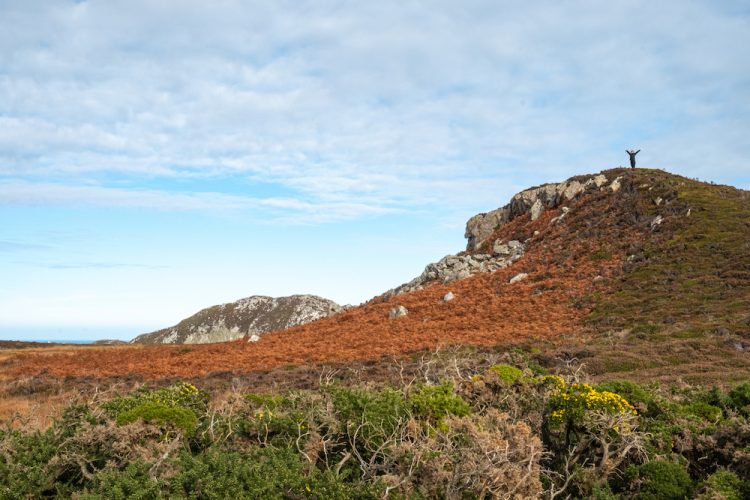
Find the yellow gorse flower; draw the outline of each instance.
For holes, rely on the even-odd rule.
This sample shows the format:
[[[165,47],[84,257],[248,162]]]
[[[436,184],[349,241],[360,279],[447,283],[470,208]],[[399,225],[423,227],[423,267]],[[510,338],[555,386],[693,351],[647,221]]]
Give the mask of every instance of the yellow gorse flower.
[[[618,394],[607,391],[599,391],[588,384],[576,383],[566,386],[563,381],[561,385],[555,381],[557,392],[551,396],[550,403],[551,410],[550,417],[553,422],[561,423],[568,418],[575,418],[575,416],[582,416],[588,411],[599,411],[614,414],[637,414],[635,408],[624,398]]]

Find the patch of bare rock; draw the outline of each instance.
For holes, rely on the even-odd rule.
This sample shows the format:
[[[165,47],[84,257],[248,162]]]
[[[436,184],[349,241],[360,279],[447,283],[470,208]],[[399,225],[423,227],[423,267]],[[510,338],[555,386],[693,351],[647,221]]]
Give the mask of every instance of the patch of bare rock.
[[[407,283],[390,290],[383,295],[386,298],[422,289],[426,284],[436,281],[444,283],[448,283],[467,278],[474,274],[482,272],[491,272],[508,267],[524,254],[524,246],[521,242],[514,240],[509,241],[497,240],[493,246],[493,254],[453,255],[448,255],[437,262],[428,264],[420,275]]]

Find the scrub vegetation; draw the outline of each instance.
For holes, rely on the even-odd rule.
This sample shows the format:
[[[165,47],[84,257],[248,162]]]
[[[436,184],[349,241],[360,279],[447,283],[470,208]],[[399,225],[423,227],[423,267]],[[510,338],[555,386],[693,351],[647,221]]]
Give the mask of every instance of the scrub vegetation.
[[[507,359],[511,362],[474,371],[454,358],[436,355],[420,359],[420,370],[397,384],[358,382],[348,384],[323,372],[316,388],[263,394],[234,390],[211,394],[185,382],[121,394],[106,393],[70,404],[50,428],[31,431],[9,422],[0,432],[0,498],[74,497],[79,498],[424,498],[639,498],[643,499],[746,498],[750,493],[750,382],[725,389],[646,385],[620,380],[591,385],[579,369],[552,375],[519,355]]]

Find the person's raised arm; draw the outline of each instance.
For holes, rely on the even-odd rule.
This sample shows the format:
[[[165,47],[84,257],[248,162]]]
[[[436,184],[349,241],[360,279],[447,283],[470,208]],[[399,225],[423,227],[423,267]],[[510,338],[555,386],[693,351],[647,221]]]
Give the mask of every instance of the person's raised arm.
[[[640,148],[639,150],[638,150],[633,154],[638,154],[640,152]]]

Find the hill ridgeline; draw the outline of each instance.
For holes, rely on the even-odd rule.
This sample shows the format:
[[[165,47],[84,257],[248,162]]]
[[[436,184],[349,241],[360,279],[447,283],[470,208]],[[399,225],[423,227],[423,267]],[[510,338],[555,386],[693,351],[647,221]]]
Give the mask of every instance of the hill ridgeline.
[[[171,327],[138,336],[130,342],[144,344],[200,344],[230,341],[245,337],[252,341],[258,341],[261,335],[272,331],[285,329],[310,322],[340,312],[343,308],[331,300],[312,295],[293,295],[286,297],[275,298],[266,296],[253,296],[241,299],[235,302],[213,306],[205,309]]]

